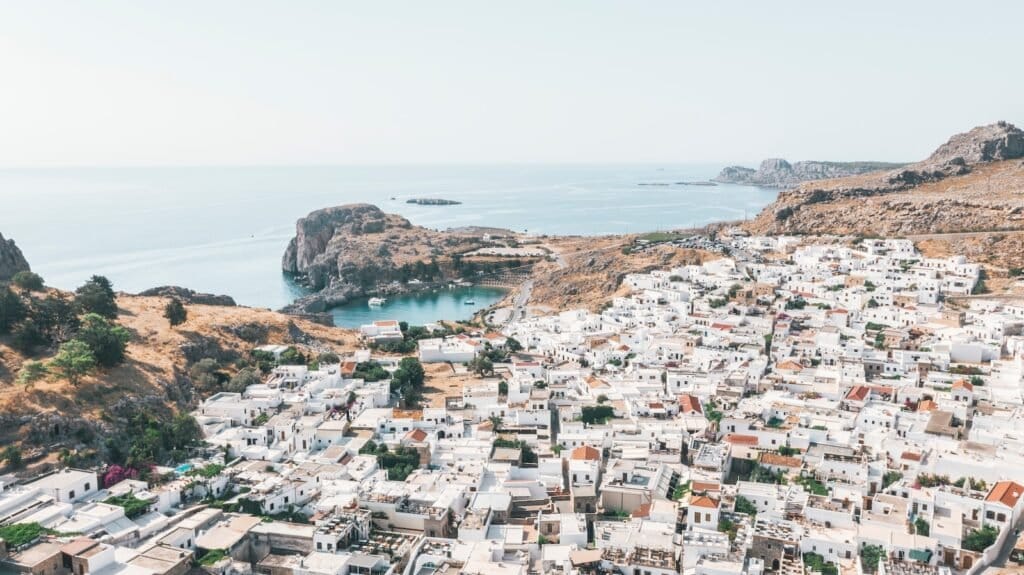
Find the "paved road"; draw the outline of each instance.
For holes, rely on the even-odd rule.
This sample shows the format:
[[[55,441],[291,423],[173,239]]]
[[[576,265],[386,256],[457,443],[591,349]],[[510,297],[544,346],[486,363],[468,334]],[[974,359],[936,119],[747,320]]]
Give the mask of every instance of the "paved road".
[[[1020,528],[1021,524],[1024,520],[1023,518],[1016,525],[1008,536],[995,560],[988,567],[1005,567],[1009,566],[1016,567],[1016,563],[1009,563],[1008,560],[1009,556],[1013,549],[1017,540],[1016,529]]]
[[[533,284],[533,279],[526,281],[521,285],[512,305],[512,312],[505,327],[511,326],[525,315],[526,305],[531,295]]]

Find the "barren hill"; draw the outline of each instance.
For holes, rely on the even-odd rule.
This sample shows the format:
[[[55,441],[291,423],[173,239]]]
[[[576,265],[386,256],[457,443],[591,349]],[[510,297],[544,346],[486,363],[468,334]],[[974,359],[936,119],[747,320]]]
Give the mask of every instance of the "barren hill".
[[[1024,227],[1022,187],[1024,172],[1024,132],[1009,123],[1001,122],[955,135],[925,160],[895,170],[842,178],[809,182],[782,193],[747,226],[750,230],[759,233],[847,233],[899,235],[1014,228]]]

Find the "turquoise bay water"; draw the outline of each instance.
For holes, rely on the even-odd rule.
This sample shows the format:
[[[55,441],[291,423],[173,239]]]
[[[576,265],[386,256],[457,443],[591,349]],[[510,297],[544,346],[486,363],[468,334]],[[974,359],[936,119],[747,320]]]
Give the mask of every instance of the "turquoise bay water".
[[[344,327],[356,327],[381,319],[396,319],[407,322],[412,325],[421,325],[443,319],[448,320],[468,319],[478,310],[489,306],[504,298],[505,290],[499,288],[472,286],[473,287],[441,288],[435,291],[428,291],[389,297],[383,305],[378,307],[369,307],[367,298],[358,298],[332,310],[336,325]],[[472,305],[466,304],[472,300]]]
[[[540,234],[583,234],[627,233],[681,227],[753,215],[776,197],[776,191],[742,186],[641,186],[637,184],[703,180],[715,175],[722,166],[694,165],[508,165],[500,166],[412,166],[91,168],[0,170],[0,234],[16,240],[32,266],[51,285],[70,290],[93,274],[107,275],[119,290],[134,292],[160,285],[180,285],[201,291],[232,295],[240,304],[278,309],[303,292],[280,274],[280,259],[298,218],[318,208],[354,202],[370,202],[424,226],[441,229],[469,225],[494,226]],[[437,197],[464,202],[453,206],[423,206],[405,203],[415,197]],[[424,314],[453,313],[460,301],[424,303]],[[339,323],[351,324],[339,314],[358,315],[364,311],[350,305],[337,312]]]

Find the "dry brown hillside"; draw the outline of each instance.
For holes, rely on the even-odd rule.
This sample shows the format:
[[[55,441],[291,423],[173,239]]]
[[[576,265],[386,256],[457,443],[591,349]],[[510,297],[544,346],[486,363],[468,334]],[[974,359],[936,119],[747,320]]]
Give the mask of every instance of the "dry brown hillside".
[[[624,253],[623,249],[634,244],[636,235],[618,236],[558,238],[550,242],[551,247],[561,255],[560,260],[540,264],[535,269],[533,285],[529,305],[549,308],[553,310],[563,310],[575,307],[583,307],[596,310],[616,296],[625,294],[628,290],[622,286],[622,279],[629,273],[640,273],[687,264],[698,264],[721,256],[705,251],[661,245],[652,246],[640,252]]]
[[[15,384],[16,375],[26,358],[0,340],[0,440],[6,442],[24,442],[26,446],[59,445],[72,447],[84,430],[112,432],[117,428],[112,423],[119,412],[144,407],[157,413],[167,413],[192,407],[203,393],[195,389],[188,375],[190,365],[206,356],[216,358],[230,373],[234,359],[245,357],[254,346],[265,343],[299,344],[307,350],[330,349],[339,353],[356,349],[356,336],[352,331],[320,325],[262,309],[187,304],[188,320],[173,329],[162,315],[167,298],[118,295],[119,322],[132,333],[125,364],[87,376],[76,388],[54,376],[27,387]]]

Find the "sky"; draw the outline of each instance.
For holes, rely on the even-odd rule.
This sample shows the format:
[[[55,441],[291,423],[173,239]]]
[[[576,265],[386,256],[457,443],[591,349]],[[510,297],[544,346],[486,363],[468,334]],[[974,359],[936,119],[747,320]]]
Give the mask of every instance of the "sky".
[[[762,2],[484,0],[336,1],[189,0],[76,2],[0,0],[0,167],[183,165],[637,162],[714,163],[755,162],[763,158],[900,161],[921,159],[954,133],[1001,119],[1024,124],[1024,74],[1020,74],[1019,26],[1024,22],[1024,2]]]

